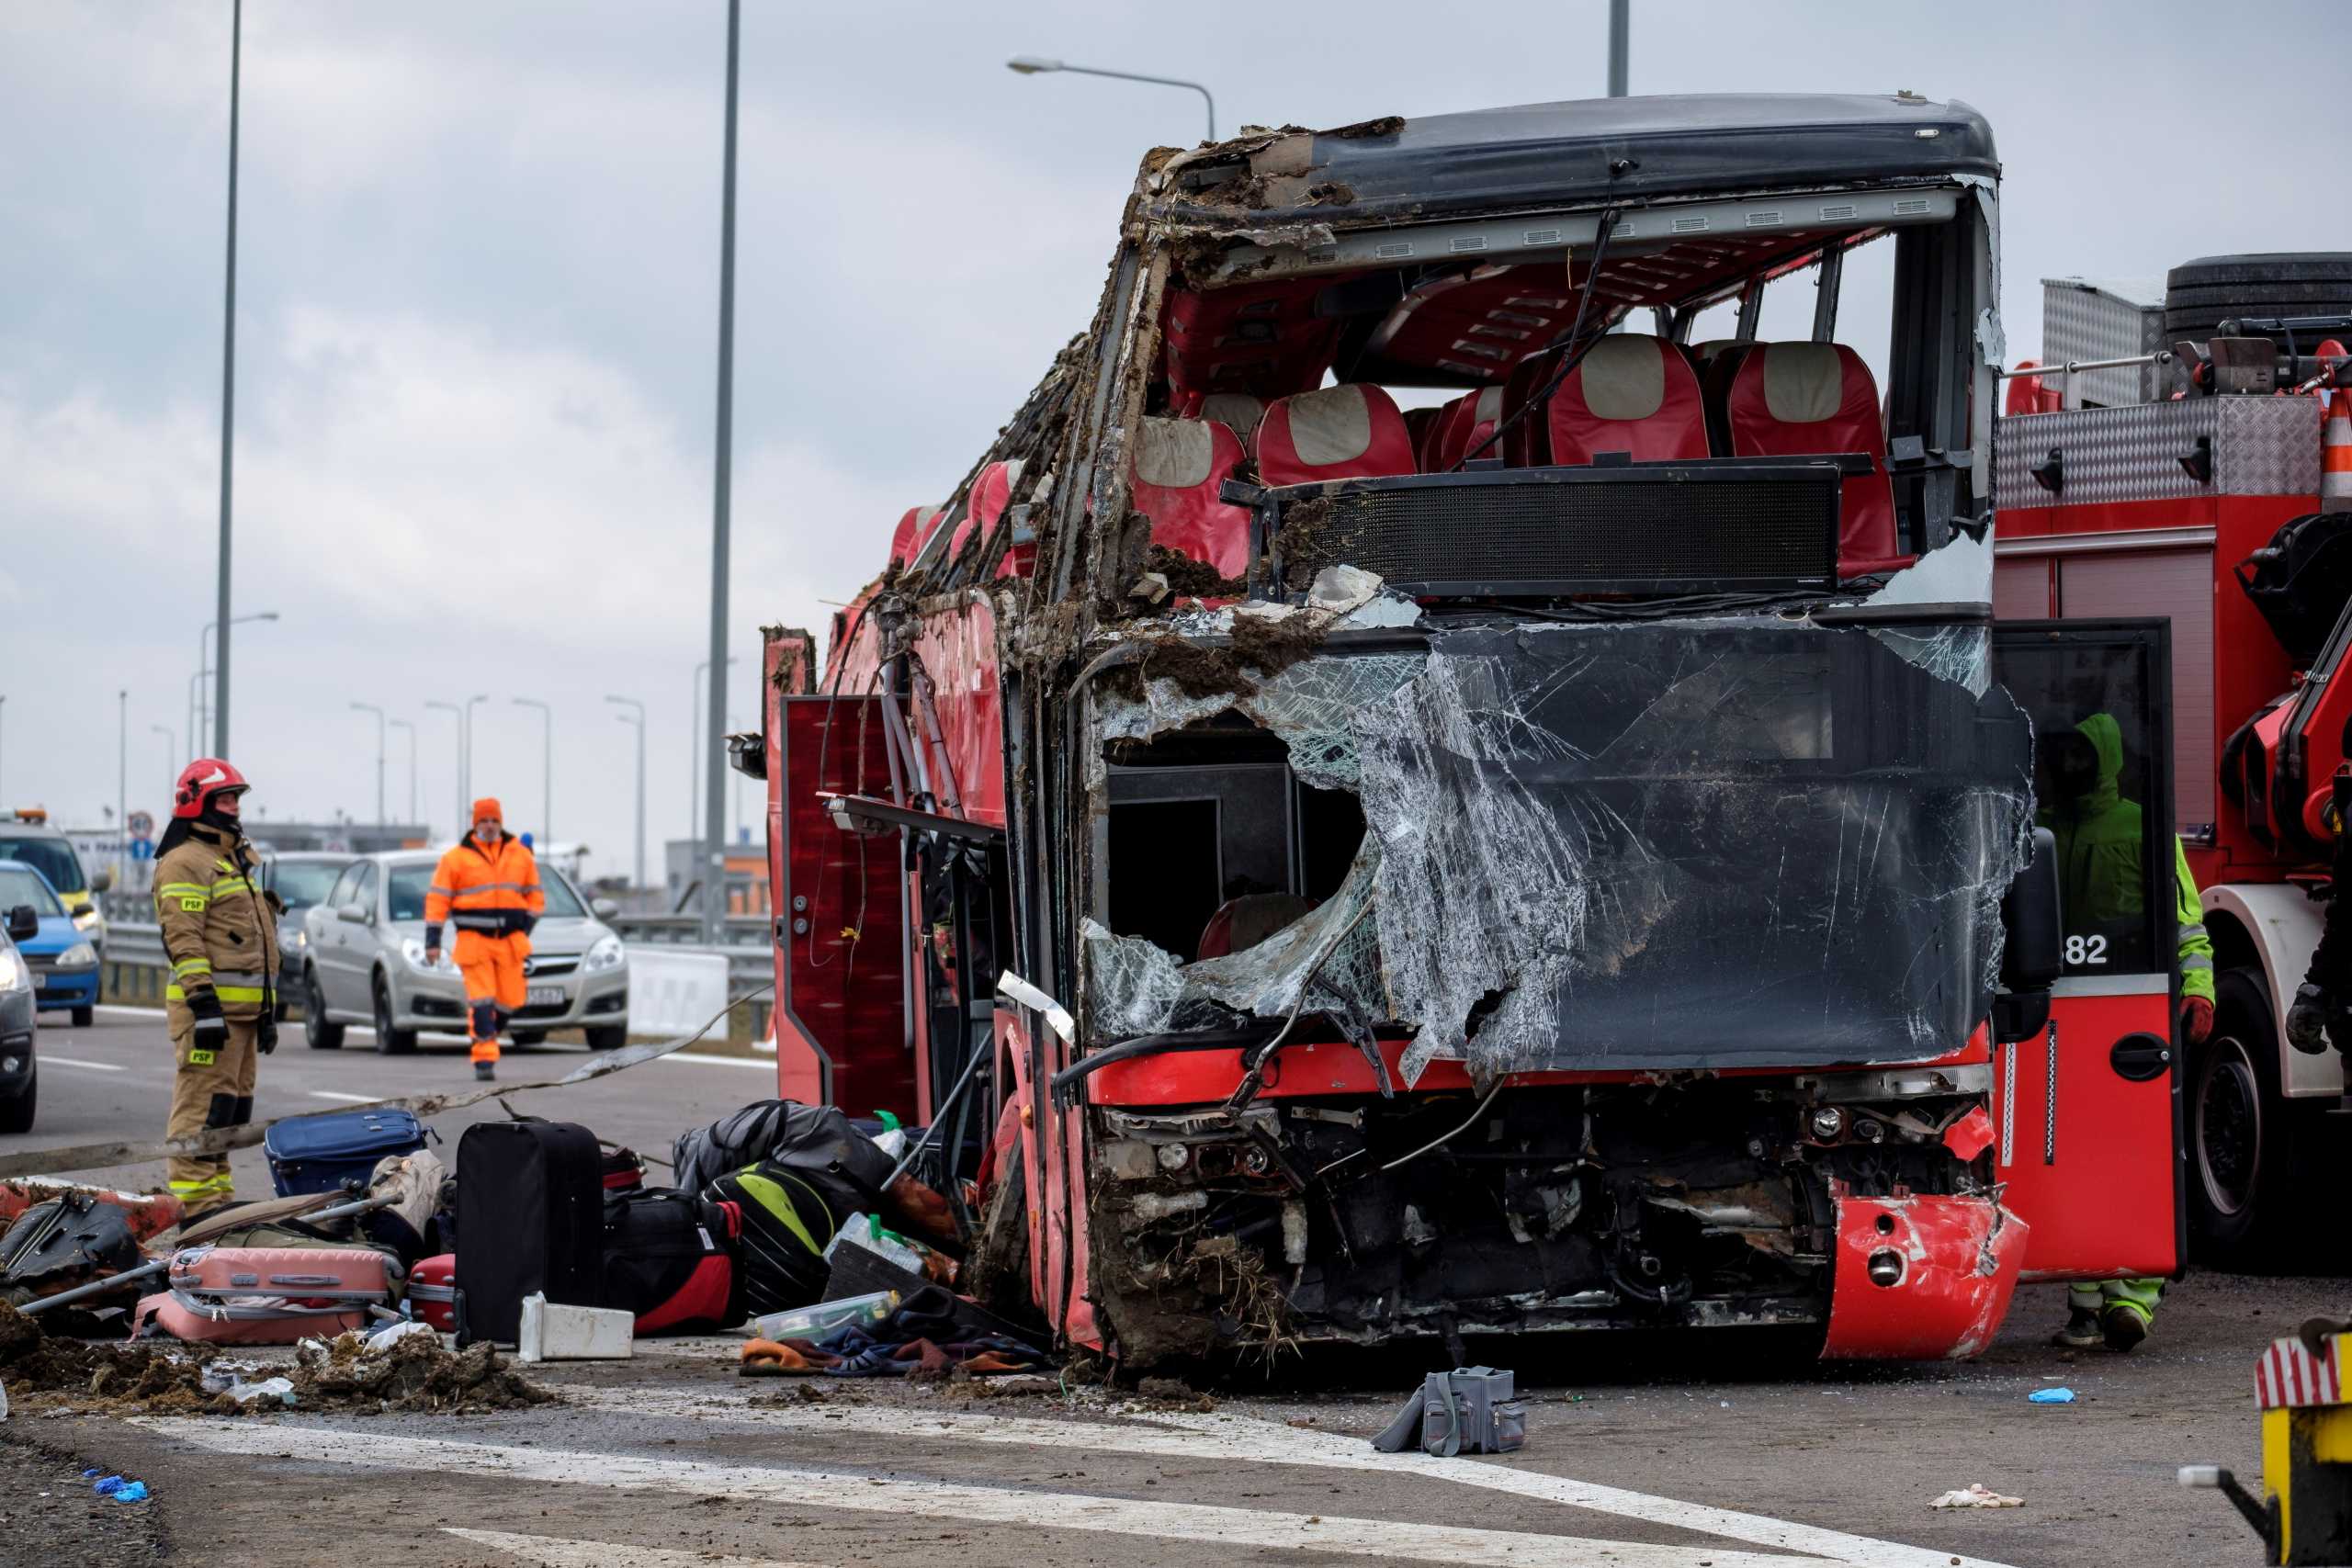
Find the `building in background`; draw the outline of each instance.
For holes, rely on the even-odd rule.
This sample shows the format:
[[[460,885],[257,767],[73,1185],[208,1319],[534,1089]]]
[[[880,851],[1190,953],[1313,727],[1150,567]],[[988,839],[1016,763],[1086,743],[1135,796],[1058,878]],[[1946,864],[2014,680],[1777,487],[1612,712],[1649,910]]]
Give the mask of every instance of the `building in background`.
[[[765,845],[753,840],[750,827],[741,827],[734,840],[725,845],[726,911],[730,915],[765,915],[772,909]],[[666,841],[663,857],[665,909],[677,910],[697,880],[699,846],[695,840],[674,840]]]

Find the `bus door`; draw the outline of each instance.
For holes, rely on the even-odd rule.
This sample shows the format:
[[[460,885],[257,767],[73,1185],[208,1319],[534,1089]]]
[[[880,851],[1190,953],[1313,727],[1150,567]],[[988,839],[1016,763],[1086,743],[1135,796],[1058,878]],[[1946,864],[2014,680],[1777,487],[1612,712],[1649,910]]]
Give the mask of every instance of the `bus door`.
[[[1996,1046],[1995,1063],[1996,1178],[2006,1184],[2005,1203],[2030,1225],[2023,1275],[2046,1280],[2161,1276],[2176,1273],[2185,1255],[2179,1047],[2175,1039],[2178,984],[2177,873],[2170,780],[2169,623],[2162,619],[1996,622],[1995,674],[2032,718],[2036,738],[2036,821],[2056,833],[2064,959],[2046,1028],[2032,1039]]]

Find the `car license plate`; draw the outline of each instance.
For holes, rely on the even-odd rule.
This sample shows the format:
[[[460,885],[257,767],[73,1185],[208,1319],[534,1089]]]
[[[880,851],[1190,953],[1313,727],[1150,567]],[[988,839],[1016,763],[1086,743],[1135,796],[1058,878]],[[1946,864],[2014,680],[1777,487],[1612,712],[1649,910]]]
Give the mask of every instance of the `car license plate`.
[[[531,987],[526,989],[526,1005],[536,1006],[563,1003],[566,999],[563,988],[560,987],[548,986],[544,987]]]

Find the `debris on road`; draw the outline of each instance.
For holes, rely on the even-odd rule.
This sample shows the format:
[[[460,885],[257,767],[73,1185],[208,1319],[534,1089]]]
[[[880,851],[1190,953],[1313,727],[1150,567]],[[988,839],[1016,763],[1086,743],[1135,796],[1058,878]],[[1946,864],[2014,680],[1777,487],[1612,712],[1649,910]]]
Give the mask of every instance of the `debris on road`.
[[[2069,1404],[2076,1402],[2076,1396],[2073,1389],[2063,1387],[2038,1389],[2029,1395],[2029,1402],[2039,1404]]]
[[[1931,1501],[1928,1506],[1933,1509],[1982,1508],[2001,1508],[2022,1507],[2023,1498],[1999,1495],[1978,1482],[1966,1487],[1947,1491]]]

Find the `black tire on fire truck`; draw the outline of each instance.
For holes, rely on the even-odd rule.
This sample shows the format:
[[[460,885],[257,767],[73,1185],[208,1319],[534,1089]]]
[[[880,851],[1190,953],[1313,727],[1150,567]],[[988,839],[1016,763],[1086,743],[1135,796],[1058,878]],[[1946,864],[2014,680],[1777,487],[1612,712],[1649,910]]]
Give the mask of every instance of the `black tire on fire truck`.
[[[2172,269],[2168,275],[2165,320],[2167,341],[2205,341],[2226,319],[2315,316],[2352,314],[2352,252],[2223,255],[2199,258]],[[2309,353],[2313,344],[2298,340],[2298,352]]]
[[[2281,1094],[2278,1072],[2280,1039],[2261,971],[2243,967],[2222,971],[2217,979],[2216,1021],[2209,1042],[2192,1051],[2187,1089],[2188,1193],[2192,1259],[2202,1266],[2258,1271],[2282,1261],[2299,1213],[2308,1216],[2308,1192],[2298,1194],[2298,1142],[2306,1119]]]

